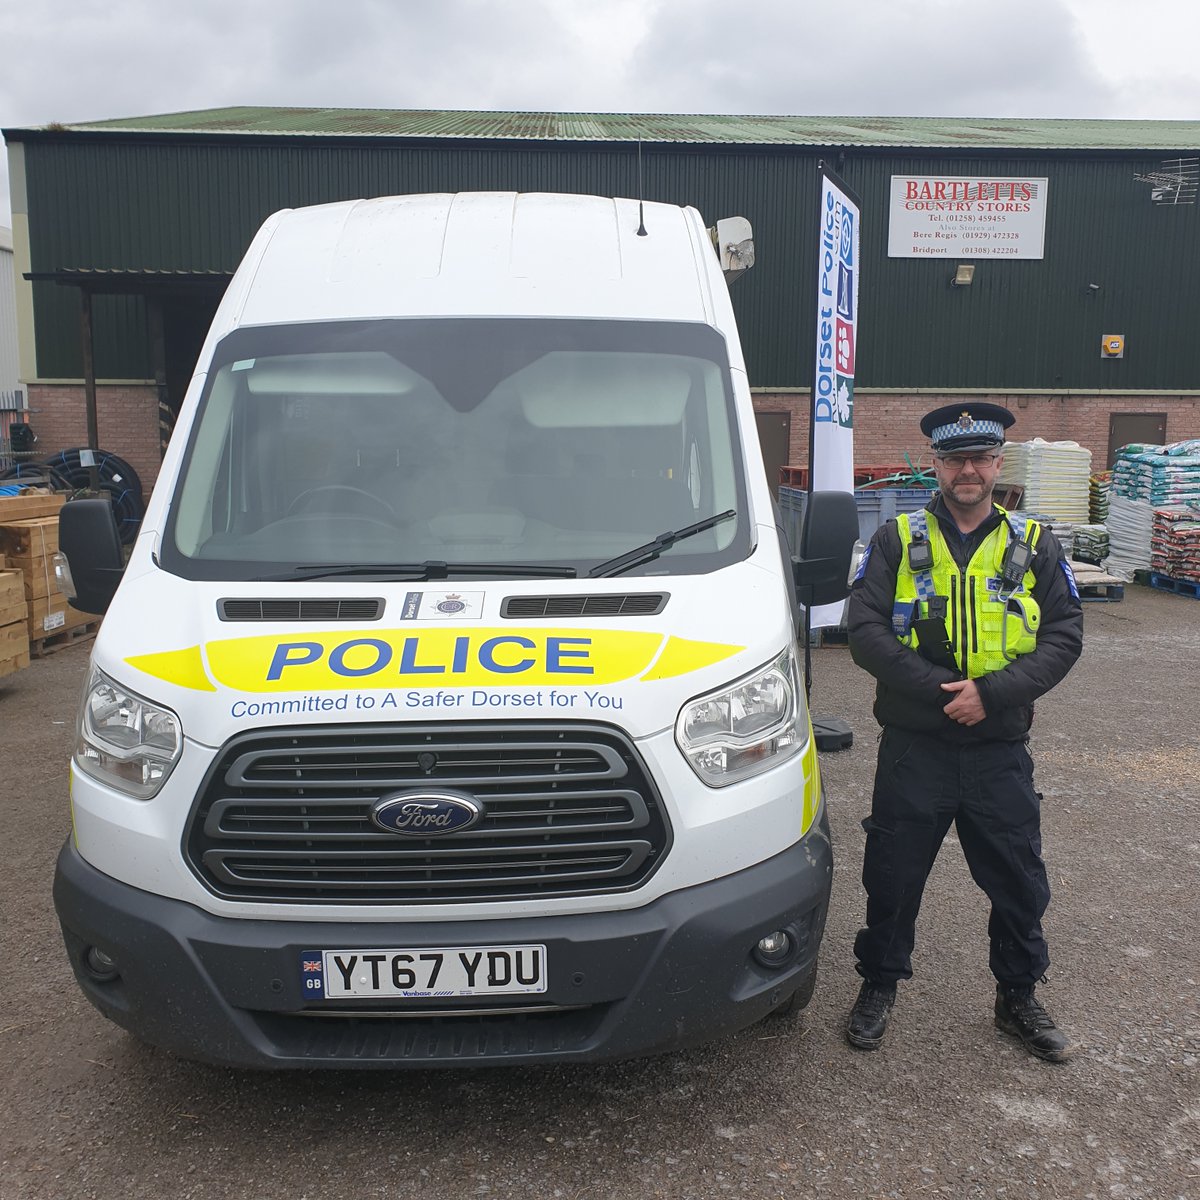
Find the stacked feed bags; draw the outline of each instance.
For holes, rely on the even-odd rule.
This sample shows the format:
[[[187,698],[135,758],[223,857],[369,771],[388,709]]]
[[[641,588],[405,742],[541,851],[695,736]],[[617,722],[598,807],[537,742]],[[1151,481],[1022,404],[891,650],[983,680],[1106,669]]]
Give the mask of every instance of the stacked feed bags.
[[[1024,488],[1022,510],[1048,518],[1059,532],[1064,525],[1088,524],[1091,451],[1074,442],[1047,442],[1039,437],[1027,442],[1005,444],[1004,461],[998,480],[999,485],[1016,484]]]
[[[1092,524],[1103,525],[1107,519],[1109,508],[1109,493],[1112,471],[1094,473],[1090,478],[1089,485],[1089,519]]]
[[[1148,500],[1131,500],[1115,493],[1111,497],[1107,527],[1109,535],[1109,555],[1103,564],[1110,574],[1124,580],[1132,580],[1136,571],[1148,571],[1151,567],[1151,543],[1153,523],[1153,507]]]
[[[1109,554],[1109,533],[1106,525],[1093,523],[1076,527],[1073,541],[1072,556],[1075,560],[1100,565]]]
[[[1109,516],[1106,523],[1110,534],[1110,556],[1106,565],[1113,574],[1129,579],[1135,570],[1154,570],[1152,544],[1155,534],[1155,510],[1200,508],[1200,439],[1191,439],[1165,445],[1132,443],[1119,450],[1112,473]],[[1170,539],[1160,524],[1159,539],[1164,545]]]
[[[1200,583],[1200,507],[1178,507],[1154,510],[1151,547],[1151,569],[1172,579]]]
[[[1160,446],[1138,443],[1128,445],[1119,450],[1112,474],[1111,493],[1132,500],[1148,500],[1156,507],[1170,507],[1182,504],[1200,504],[1200,438]]]

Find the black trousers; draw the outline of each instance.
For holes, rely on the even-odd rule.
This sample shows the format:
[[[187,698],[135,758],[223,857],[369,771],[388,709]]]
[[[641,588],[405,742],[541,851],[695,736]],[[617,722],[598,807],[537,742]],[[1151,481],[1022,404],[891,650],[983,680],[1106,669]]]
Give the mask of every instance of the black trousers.
[[[1041,852],[1040,796],[1033,788],[1033,762],[1025,742],[992,742],[961,745],[887,726],[881,736],[870,817],[862,823],[867,835],[863,874],[867,898],[866,924],[854,941],[859,974],[880,984],[910,978],[915,926],[925,883],[950,825],[954,823],[971,875],[990,900],[990,968],[1000,984],[1032,985],[1042,977],[1050,964],[1040,922],[1051,897]]]

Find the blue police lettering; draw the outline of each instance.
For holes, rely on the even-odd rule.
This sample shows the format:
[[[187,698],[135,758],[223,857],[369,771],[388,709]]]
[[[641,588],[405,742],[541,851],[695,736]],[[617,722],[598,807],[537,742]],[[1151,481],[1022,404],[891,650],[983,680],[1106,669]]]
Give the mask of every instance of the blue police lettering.
[[[281,643],[277,646],[267,674],[267,680],[279,680],[284,667],[305,665],[318,661],[323,652],[323,648],[319,643],[307,642]],[[292,651],[299,651],[298,658]]]
[[[515,663],[507,665],[496,661],[495,652],[498,647],[506,643],[516,645],[526,649],[535,649],[535,643],[527,638],[509,635],[487,639],[479,648],[479,662],[487,670],[508,674],[517,673],[530,669],[535,665],[535,660],[531,658],[522,659]]]
[[[415,660],[417,650],[419,646],[419,639],[415,637],[409,637],[404,639],[399,670],[401,674],[445,673],[445,665],[418,665]]]
[[[413,635],[392,641],[382,637],[353,638],[327,647],[316,641],[281,642],[274,647],[266,677],[270,682],[287,678],[287,669],[323,664],[335,675],[352,678],[378,676],[389,671],[399,678],[438,675],[447,683],[458,677],[480,673],[505,676],[518,675],[541,668],[551,676],[595,675],[596,668],[591,664],[592,638],[575,636],[549,636],[536,639],[512,633],[476,640],[468,635],[454,637],[451,643]],[[384,700],[384,706],[399,706],[397,699]]]
[[[561,661],[565,658],[588,659],[590,652],[590,638],[547,637],[546,666],[547,672],[564,673],[593,674],[595,669],[590,666],[576,666],[566,665]]]
[[[329,653],[329,667],[334,673],[345,676],[357,677],[376,673],[386,667],[391,660],[393,653],[392,647],[382,640],[371,638],[363,638],[341,643]],[[372,647],[375,652],[374,660],[363,667],[350,667],[345,664],[346,654],[360,646]]]

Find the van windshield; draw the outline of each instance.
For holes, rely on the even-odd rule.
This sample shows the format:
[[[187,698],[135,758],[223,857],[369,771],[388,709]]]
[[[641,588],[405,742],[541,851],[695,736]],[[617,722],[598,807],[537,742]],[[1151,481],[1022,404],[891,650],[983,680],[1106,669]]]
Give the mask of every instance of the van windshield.
[[[193,426],[163,545],[163,567],[190,579],[314,578],[326,567],[386,568],[435,563],[453,577],[455,563],[482,571],[579,574],[672,531],[726,516],[628,569],[629,575],[710,571],[746,555],[750,544],[725,341],[707,325],[659,322],[421,319],[248,328],[234,332],[219,345]]]

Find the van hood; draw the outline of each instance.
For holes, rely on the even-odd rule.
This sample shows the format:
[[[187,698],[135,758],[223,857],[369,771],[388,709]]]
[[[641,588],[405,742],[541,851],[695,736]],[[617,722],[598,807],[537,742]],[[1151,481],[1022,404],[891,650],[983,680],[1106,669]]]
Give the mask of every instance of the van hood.
[[[127,576],[96,640],[93,663],[119,684],[177,713],[187,739],[215,748],[236,734],[263,727],[404,721],[563,720],[612,722],[637,739],[671,727],[685,701],[737,679],[776,657],[792,641],[792,619],[777,564],[768,561],[774,538],[761,540],[752,559],[709,575],[559,581],[319,583],[301,588],[184,580],[158,570]],[[306,620],[310,601],[380,601],[378,620]],[[226,601],[250,601],[255,619],[231,620]],[[610,615],[619,597],[639,597],[621,607],[644,615]],[[523,614],[544,610],[545,615],[514,615],[504,603],[515,597]],[[245,604],[233,610],[244,619]]]

